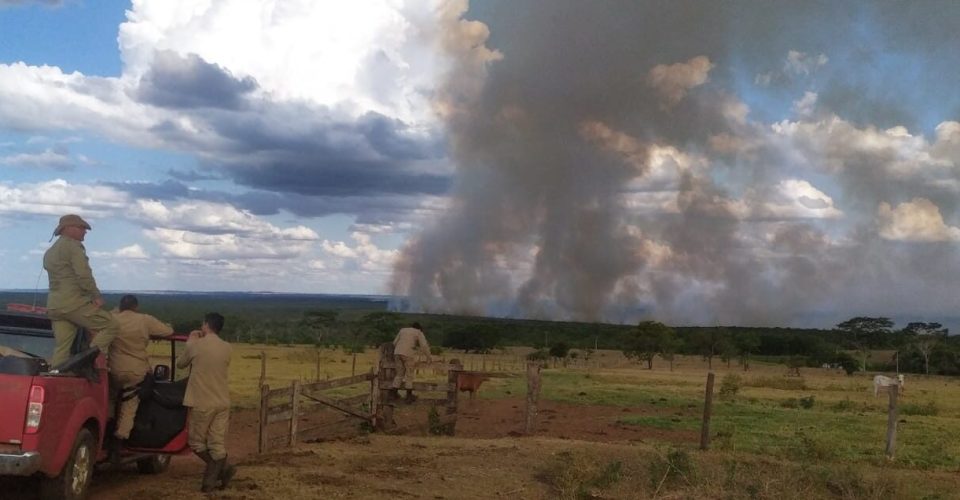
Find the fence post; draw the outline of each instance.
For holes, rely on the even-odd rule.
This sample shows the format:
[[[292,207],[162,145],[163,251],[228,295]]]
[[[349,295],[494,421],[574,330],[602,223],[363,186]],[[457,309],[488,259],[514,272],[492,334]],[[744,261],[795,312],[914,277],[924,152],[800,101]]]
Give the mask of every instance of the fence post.
[[[525,433],[529,435],[534,433],[536,429],[538,410],[538,402],[541,385],[541,368],[540,363],[532,362],[527,364],[527,383],[528,387],[526,405]]]
[[[357,355],[355,351],[352,355],[352,361],[351,376],[355,376],[356,374],[356,361]]]
[[[709,447],[710,435],[709,426],[712,413],[712,400],[715,375],[713,372],[709,372],[707,376],[707,382],[705,392],[705,398],[701,433],[700,446],[700,450],[707,450]]]
[[[320,380],[320,371],[321,355],[320,350],[321,349],[317,348],[316,353],[316,369],[315,382],[319,382]]]
[[[259,427],[258,438],[258,453],[262,453],[266,451],[267,443],[267,425],[269,396],[269,385],[260,385],[260,409],[258,427]]]
[[[379,349],[378,375],[379,383],[379,399],[376,410],[376,418],[377,424],[380,429],[388,429],[394,426],[393,412],[394,406],[390,399],[391,391],[396,369],[386,365],[393,366],[394,361],[393,350],[394,347],[392,342],[384,342]]]
[[[301,384],[299,380],[294,380],[292,383],[291,408],[291,418],[290,427],[289,446],[295,446],[298,441],[298,421],[299,419]]]
[[[448,371],[448,386],[447,397],[446,414],[456,416],[458,412],[458,398],[457,385],[460,373],[463,371],[463,367],[458,359],[451,359]],[[449,435],[454,435],[456,426],[456,419],[448,424],[446,429]]]
[[[886,439],[886,448],[885,452],[888,459],[893,459],[895,453],[898,413],[897,402],[898,404],[898,395],[900,388],[899,384],[888,387],[889,396],[888,419],[888,423]]]
[[[265,384],[266,370],[266,355],[265,351],[261,351],[261,368],[259,382],[259,386],[263,386]]]

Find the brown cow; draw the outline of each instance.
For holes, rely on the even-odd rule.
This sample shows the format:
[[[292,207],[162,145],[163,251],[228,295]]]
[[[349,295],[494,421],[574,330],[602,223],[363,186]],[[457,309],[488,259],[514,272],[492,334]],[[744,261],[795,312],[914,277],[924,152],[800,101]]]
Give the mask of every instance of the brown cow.
[[[491,378],[487,375],[478,373],[462,372],[458,374],[457,385],[458,392],[470,392],[470,399],[473,400],[482,383],[483,382]]]

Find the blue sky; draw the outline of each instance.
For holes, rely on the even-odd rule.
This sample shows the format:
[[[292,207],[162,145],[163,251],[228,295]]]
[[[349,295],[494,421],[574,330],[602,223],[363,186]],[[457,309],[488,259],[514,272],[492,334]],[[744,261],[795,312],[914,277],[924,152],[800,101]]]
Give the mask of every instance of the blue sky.
[[[955,2],[806,4],[791,2],[632,2],[410,0],[403,2],[342,2],[0,0],[0,263],[1,288],[33,288],[56,219],[66,213],[80,213],[95,225],[85,245],[102,289],[252,290],[406,295],[419,310],[564,319],[628,321],[649,317],[677,324],[807,324],[857,315],[890,315],[912,319],[947,316],[960,305],[950,278],[960,267],[957,257],[960,142],[960,105],[956,23],[960,8]]]

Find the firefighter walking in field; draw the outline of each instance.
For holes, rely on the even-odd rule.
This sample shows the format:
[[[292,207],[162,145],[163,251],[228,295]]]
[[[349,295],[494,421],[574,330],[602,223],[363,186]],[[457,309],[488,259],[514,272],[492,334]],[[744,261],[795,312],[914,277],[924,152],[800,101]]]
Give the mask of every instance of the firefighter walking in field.
[[[230,412],[230,400],[228,384],[228,372],[232,349],[230,344],[220,338],[219,334],[224,324],[224,317],[217,313],[208,313],[200,330],[191,332],[185,348],[177,360],[177,367],[183,369],[191,367],[183,405],[190,408],[188,432],[190,447],[206,464],[202,482],[202,492],[211,492],[215,487],[226,488],[236,471],[234,466],[229,464],[225,444]]]
[[[111,379],[115,386],[121,388],[126,399],[121,402],[117,419],[117,426],[114,435],[119,441],[128,440],[140,400],[135,390],[132,394],[126,394],[128,389],[142,382],[151,369],[147,347],[151,336],[166,337],[173,333],[173,328],[150,315],[138,312],[139,302],[135,295],[125,295],[120,299],[119,312],[114,315],[119,325],[119,333],[110,347],[109,366]]]
[[[104,301],[94,279],[83,244],[85,234],[92,227],[78,215],[69,214],[60,218],[59,223],[53,233],[60,238],[44,253],[43,264],[49,279],[49,291],[47,303],[47,313],[51,321],[55,339],[55,350],[50,364],[54,367],[69,359],[79,326],[97,332],[91,343],[107,356],[109,346],[117,334],[119,325],[108,311],[102,309]]]
[[[394,357],[396,368],[396,375],[394,380],[392,393],[394,397],[399,397],[398,392],[401,388],[406,388],[406,396],[405,401],[409,403],[416,401],[416,397],[412,393],[415,371],[416,356],[418,350],[425,355],[427,363],[431,361],[430,347],[418,322],[414,322],[410,327],[400,329],[393,342],[394,346]]]

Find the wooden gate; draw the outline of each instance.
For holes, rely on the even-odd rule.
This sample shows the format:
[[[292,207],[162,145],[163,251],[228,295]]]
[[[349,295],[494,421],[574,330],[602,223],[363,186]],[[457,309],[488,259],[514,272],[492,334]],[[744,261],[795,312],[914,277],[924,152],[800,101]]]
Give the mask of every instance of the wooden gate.
[[[323,428],[329,431],[329,426],[318,426],[307,429],[299,429],[300,417],[307,415],[307,406],[321,406],[331,408],[350,417],[347,425],[359,425],[365,422],[372,429],[375,421],[371,398],[374,393],[373,386],[376,376],[372,371],[364,374],[306,384],[294,379],[290,387],[271,390],[268,385],[261,385],[258,450],[262,453],[275,446],[294,446],[302,434]],[[343,398],[335,398],[322,394],[323,391],[350,386],[366,383],[367,387],[363,393]],[[287,423],[282,433],[276,436],[269,436],[268,425],[279,422]]]

